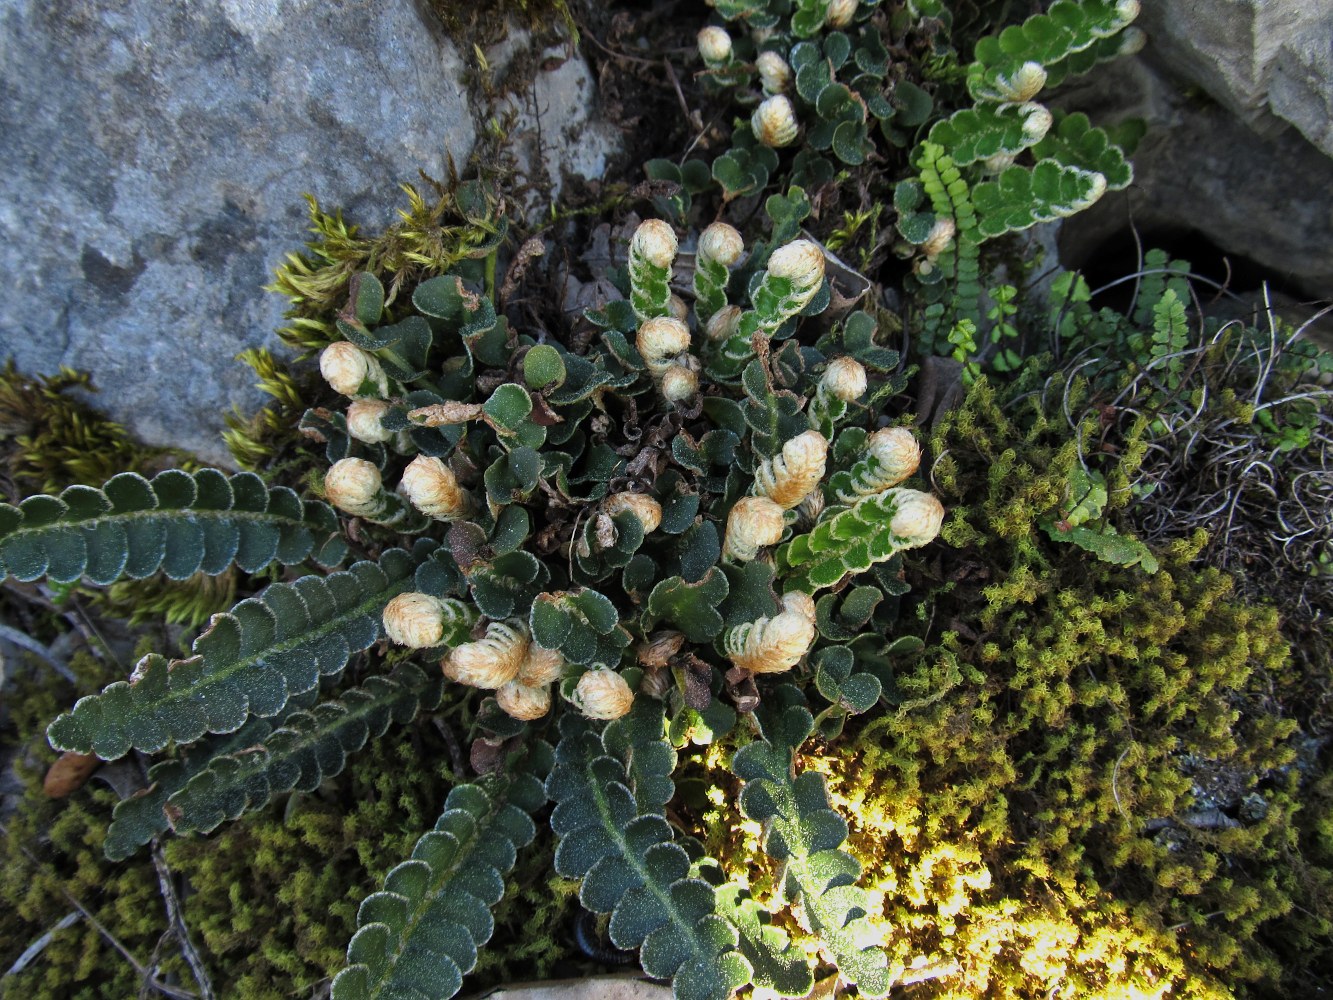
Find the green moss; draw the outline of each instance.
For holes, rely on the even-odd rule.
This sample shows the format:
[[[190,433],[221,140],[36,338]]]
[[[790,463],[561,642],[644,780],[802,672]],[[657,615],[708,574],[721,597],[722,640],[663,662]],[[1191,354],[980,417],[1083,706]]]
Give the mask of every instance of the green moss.
[[[362,236],[357,226],[345,222],[340,211],[325,213],[313,196],[307,196],[312,237],[303,252],[290,252],[268,289],[288,298],[287,324],[277,332],[287,345],[310,353],[342,338],[336,331],[337,312],[346,304],[349,281],[358,270],[371,272],[386,286],[386,307],[392,319],[394,303],[401,299],[406,303],[415,284],[424,277],[442,273],[465,261],[490,257],[503,235],[504,227],[497,199],[478,183],[460,184],[456,179],[448,184],[434,182],[427,193],[410,184],[402,185],[408,203],[397,222],[375,236]]]
[[[2,742],[18,751],[15,770],[24,787],[15,811],[4,820],[0,852],[0,968],[8,969],[22,951],[76,909],[70,897],[91,912],[145,966],[168,925],[153,865],[145,856],[126,864],[114,864],[103,857],[102,842],[115,794],[95,781],[67,800],[49,800],[42,791],[43,775],[56,756],[45,743],[45,725],[69,700],[68,684],[41,665],[32,679],[17,678],[8,706],[10,715]],[[138,994],[140,978],[129,963],[83,918],[54,934],[49,944],[23,971],[4,981],[3,995],[36,1000],[81,1000]],[[91,687],[114,679],[105,668],[87,654],[79,654],[71,662],[82,684]],[[167,950],[159,975],[189,976],[184,962]]]
[[[275,400],[249,417],[237,410],[225,417],[227,429],[223,431],[223,439],[238,467],[259,473],[271,479],[298,467],[303,468],[315,463],[315,452],[310,441],[302,436],[299,430],[300,417],[324,387],[308,371],[305,378],[299,378],[289,362],[278,358],[264,347],[242,351],[237,357],[258,375],[256,386]]]
[[[1296,678],[1274,609],[1240,601],[1227,574],[1198,564],[1203,535],[1172,545],[1156,574],[1095,561],[1083,551],[1048,541],[1035,523],[1056,508],[1080,448],[1022,387],[1001,396],[983,381],[933,435],[936,485],[951,514],[943,535],[954,548],[939,566],[917,568],[955,582],[935,588],[916,627],[928,647],[898,667],[889,694],[898,707],[862,726],[847,749],[818,749],[803,763],[828,773],[834,798],[853,820],[852,844],[881,896],[891,957],[907,966],[918,954],[956,963],[959,971],[925,986],[927,994],[944,997],[1063,995],[1224,997],[1236,990],[1279,991],[1300,980],[1328,933],[1327,904],[1316,900],[1329,881],[1327,777],[1302,789],[1295,726],[1274,697]],[[1113,484],[1133,471],[1124,457],[1102,470]],[[1300,816],[1303,802],[1322,818]]]
[[[53,493],[73,483],[100,483],[122,471],[138,471],[149,475],[169,466],[196,469],[188,454],[172,449],[147,447],[138,442],[126,429],[69,394],[71,389],[93,390],[91,375],[64,368],[55,376],[30,377],[19,374],[11,358],[0,372],[0,464],[12,479],[18,496],[39,492]]]

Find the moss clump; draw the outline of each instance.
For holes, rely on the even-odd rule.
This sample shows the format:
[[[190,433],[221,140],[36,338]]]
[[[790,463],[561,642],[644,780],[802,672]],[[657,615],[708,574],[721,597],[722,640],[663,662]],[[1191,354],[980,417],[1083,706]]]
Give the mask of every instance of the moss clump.
[[[150,475],[166,467],[197,468],[188,455],[174,449],[145,447],[124,428],[68,393],[72,390],[94,391],[90,375],[63,367],[58,375],[30,377],[20,374],[11,358],[0,371],[0,466],[7,474],[14,497],[40,492],[53,493],[72,483],[100,483],[119,472],[136,471]]]
[[[1291,681],[1289,654],[1275,610],[1236,599],[1230,576],[1196,562],[1206,540],[1201,534],[1170,546],[1156,574],[1097,561],[1071,545],[1052,543],[1037,522],[1060,507],[1081,443],[1047,421],[1039,398],[1020,385],[1002,397],[983,381],[934,433],[935,482],[951,514],[942,535],[955,549],[926,570],[940,581],[922,606],[924,651],[897,664],[890,697],[898,707],[864,726],[847,751],[815,754],[806,764],[828,772],[835,798],[854,819],[853,844],[883,896],[889,948],[905,966],[920,954],[957,966],[927,992],[948,997],[1059,995],[1223,997],[1237,988],[1277,989],[1293,971],[1273,942],[1282,937],[1317,948],[1318,924],[1285,919],[1295,906],[1309,903],[1309,883],[1330,877],[1319,857],[1301,858],[1297,828],[1303,772],[1294,765],[1296,726],[1272,695]],[[1134,470],[1135,441],[1121,442],[1121,462],[1104,470],[1112,489]]]
[[[1051,422],[1031,381],[1000,392],[982,380],[933,433],[934,483],[951,512],[942,535],[953,547],[907,563],[909,581],[927,596],[903,612],[897,631],[924,639],[923,649],[893,659],[886,712],[855,720],[836,744],[807,744],[798,766],[826,773],[834,803],[851,822],[850,848],[866,866],[866,884],[882,905],[882,935],[893,965],[936,972],[913,995],[959,998],[1164,996],[1198,998],[1293,995],[1328,976],[1331,861],[1330,780],[1287,704],[1309,714],[1276,610],[1239,597],[1230,575],[1202,563],[1202,532],[1160,551],[1158,573],[1098,561],[1081,549],[1052,541],[1038,523],[1067,502],[1066,484],[1081,460],[1107,477],[1115,508],[1124,509],[1139,450],[1133,437],[1091,458],[1060,416]],[[749,865],[751,886],[761,899],[774,893],[780,874],[759,850],[761,831],[730,813],[735,790],[713,789],[698,830],[730,865]]]
[[[900,710],[866,726],[849,753],[827,761],[837,795],[862,822],[853,842],[872,863],[890,925],[908,932],[895,939],[904,962],[921,952],[950,956],[962,969],[942,996],[1019,996],[1060,984],[1077,996],[1152,993],[1170,984],[1173,996],[1225,996],[1227,982],[1279,979],[1282,963],[1252,935],[1291,908],[1295,873],[1284,860],[1299,799],[1289,739],[1295,727],[1264,696],[1287,659],[1274,612],[1233,600],[1230,579],[1215,570],[1190,569],[1191,546],[1179,545],[1154,577],[1098,564],[1035,571],[1018,586],[999,584],[965,596],[984,600],[988,629],[973,639],[948,631],[899,675]]]
[[[43,666],[37,666],[36,679],[15,678],[3,744],[16,750],[15,771],[24,788],[13,813],[4,818],[0,855],[0,966],[7,970],[22,952],[74,910],[76,899],[146,967],[168,926],[153,864],[145,855],[125,864],[112,863],[103,856],[102,843],[116,794],[94,782],[68,800],[54,801],[43,795],[42,778],[56,756],[45,743],[45,725],[70,699],[67,683]],[[130,964],[82,917],[70,927],[55,932],[48,945],[23,971],[5,980],[0,994],[34,1000],[82,1000],[139,995],[140,977]],[[91,688],[116,678],[92,656],[78,653],[70,663],[82,687]],[[169,948],[162,955],[159,978],[175,975],[188,982],[188,969]]]
[[[394,303],[405,297],[422,277],[444,273],[464,261],[491,258],[506,232],[498,198],[477,182],[460,183],[455,179],[448,184],[431,181],[427,193],[408,183],[402,186],[408,202],[398,221],[376,236],[361,236],[358,227],[345,221],[340,210],[330,214],[322,210],[314,196],[307,196],[312,237],[303,252],[290,252],[268,289],[288,298],[287,324],[277,333],[290,347],[305,351],[315,351],[342,337],[336,331],[337,312],[346,305],[349,282],[357,271],[371,272],[386,287],[386,319],[395,318]]]

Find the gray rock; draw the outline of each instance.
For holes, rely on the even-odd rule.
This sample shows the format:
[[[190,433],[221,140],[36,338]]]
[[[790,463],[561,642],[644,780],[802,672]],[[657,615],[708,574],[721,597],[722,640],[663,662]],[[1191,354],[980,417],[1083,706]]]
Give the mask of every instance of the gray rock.
[[[1152,35],[1143,56],[1101,67],[1063,91],[1056,105],[1087,110],[1096,122],[1113,122],[1130,116],[1146,119],[1149,132],[1134,155],[1135,181],[1127,191],[1109,193],[1090,209],[1064,222],[1059,239],[1061,261],[1068,266],[1081,267],[1109,236],[1132,225],[1140,231],[1195,231],[1224,251],[1256,262],[1303,293],[1318,298],[1333,296],[1333,161],[1291,128],[1262,136],[1225,107],[1193,99],[1173,78],[1181,66],[1163,60]]]
[[[567,172],[586,178],[600,178],[605,174],[609,159],[619,150],[620,140],[612,127],[592,114],[596,87],[590,68],[584,59],[559,46],[541,52],[540,62],[546,69],[538,78],[538,86],[504,97],[497,111],[512,111],[515,117],[507,141],[522,174],[536,181],[544,191],[530,190],[522,207],[526,215],[544,209],[543,199],[560,195]],[[495,55],[500,61],[508,61],[524,38],[501,43]]]
[[[392,220],[401,181],[414,179],[419,169],[443,176],[446,152],[463,165],[477,133],[464,85],[465,63],[421,3],[393,0],[367,4],[335,0],[227,0],[197,5],[158,0],[0,0],[0,159],[6,180],[0,200],[0,261],[7,291],[0,298],[0,359],[11,354],[25,371],[48,372],[63,364],[90,370],[102,392],[93,401],[151,443],[180,445],[218,463],[228,461],[219,437],[224,413],[234,405],[250,410],[261,401],[250,372],[232,359],[247,346],[274,345],[284,300],[261,290],[284,255],[306,238],[305,191],[373,230]],[[560,136],[567,119],[588,115],[586,107],[557,105],[543,124]],[[567,154],[547,146],[553,162]]]
[[[1294,38],[1283,46],[1274,65],[1268,93],[1268,103],[1276,115],[1294,124],[1308,140],[1328,155],[1333,156],[1333,9],[1329,9],[1314,32]]]
[[[1140,24],[1148,33],[1153,47],[1174,72],[1201,85],[1212,97],[1260,134],[1272,136],[1290,123],[1326,154],[1333,156],[1333,126],[1329,123],[1333,102],[1333,5],[1323,0],[1156,0],[1144,4]]]

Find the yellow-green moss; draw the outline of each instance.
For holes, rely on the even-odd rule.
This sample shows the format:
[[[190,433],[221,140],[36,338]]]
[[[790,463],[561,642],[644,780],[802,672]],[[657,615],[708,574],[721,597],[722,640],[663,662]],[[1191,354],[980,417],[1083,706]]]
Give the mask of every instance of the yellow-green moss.
[[[1062,485],[1084,447],[1022,387],[1003,398],[983,381],[933,435],[935,483],[950,514],[943,536],[954,549],[937,569],[956,583],[937,587],[915,627],[929,645],[899,666],[890,696],[899,707],[863,725],[848,748],[816,751],[805,763],[827,773],[835,800],[853,821],[852,844],[882,900],[891,958],[908,966],[917,955],[957,962],[959,971],[925,986],[926,995],[945,997],[1120,996],[1224,997],[1244,988],[1277,989],[1292,974],[1291,948],[1318,948],[1319,925],[1288,915],[1309,903],[1310,878],[1329,880],[1326,859],[1302,858],[1296,822],[1303,797],[1293,741],[1296,727],[1273,694],[1289,690],[1293,677],[1276,610],[1236,599],[1229,576],[1197,563],[1203,536],[1174,544],[1156,575],[1097,561],[1080,549],[1050,542],[1035,523],[1060,503]],[[1199,829],[1187,817],[1214,806],[1209,787],[1228,782],[1237,789],[1221,803],[1234,815],[1234,799],[1250,794],[1246,811],[1225,828]],[[1132,440],[1106,472],[1117,508],[1129,502],[1128,491],[1113,492],[1132,473]]]
[[[1312,713],[1274,608],[1246,602],[1228,575],[1202,563],[1203,535],[1173,544],[1156,574],[1096,561],[1087,551],[1051,541],[1036,522],[1057,507],[1079,452],[1115,486],[1127,483],[1140,450],[1132,439],[1112,453],[1091,454],[1027,385],[1000,392],[982,381],[933,434],[934,483],[949,511],[943,550],[909,560],[909,579],[927,594],[900,620],[900,632],[925,638],[923,651],[899,659],[886,693],[891,705],[854,720],[839,742],[807,744],[797,766],[825,773],[834,804],[851,823],[849,847],[866,866],[863,882],[882,908],[882,936],[893,967],[935,966],[945,973],[915,986],[913,996],[948,998],[1074,998],[1289,996],[1328,981],[1333,907],[1333,784],[1287,705],[1329,722],[1327,710]],[[723,780],[691,823],[728,870],[745,872],[758,898],[775,899],[780,873],[760,849],[761,831],[735,814],[736,782]],[[722,773],[733,748],[719,745],[682,764],[681,776]],[[1211,830],[1190,824],[1191,814],[1225,807],[1226,823]],[[817,945],[794,920],[784,926],[814,957]],[[1112,503],[1122,511],[1131,500],[1125,490]]]
[[[168,466],[195,468],[187,454],[173,449],[145,447],[120,425],[68,394],[71,389],[93,390],[90,375],[63,367],[58,375],[31,377],[19,374],[11,358],[0,371],[0,464],[14,483],[16,497],[39,492],[53,493],[73,483],[99,484],[119,472],[136,471],[150,475]]]
[[[68,800],[52,801],[42,793],[42,778],[56,756],[45,743],[45,725],[69,702],[70,686],[43,665],[35,667],[35,679],[16,678],[8,704],[10,718],[3,742],[19,751],[15,768],[25,787],[18,809],[5,819],[0,849],[0,969],[8,969],[21,952],[75,909],[70,896],[92,913],[144,965],[168,926],[153,864],[145,856],[126,864],[114,864],[103,857],[102,842],[116,794],[96,781]],[[26,969],[0,984],[0,994],[32,1000],[99,1000],[106,997],[137,997],[140,983],[136,971],[88,922],[82,919],[57,933]],[[86,654],[78,654],[70,664],[82,683],[91,688],[113,679],[106,667]],[[162,974],[189,975],[179,956],[167,953]]]

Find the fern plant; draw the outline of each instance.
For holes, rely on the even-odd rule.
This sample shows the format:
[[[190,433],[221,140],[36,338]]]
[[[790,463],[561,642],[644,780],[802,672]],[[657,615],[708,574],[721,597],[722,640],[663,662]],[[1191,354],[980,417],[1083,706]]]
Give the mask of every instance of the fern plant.
[[[505,876],[547,812],[558,841],[556,873],[582,881],[583,906],[609,918],[609,937],[684,998],[723,1000],[751,982],[790,997],[809,992],[815,965],[788,937],[790,907],[806,915],[829,961],[865,995],[884,995],[894,982],[860,891],[858,862],[842,848],[848,826],[830,808],[818,776],[795,770],[795,751],[814,730],[834,740],[847,717],[876,709],[882,682],[852,652],[888,643],[876,610],[886,594],[901,595],[901,553],[935,538],[944,513],[935,497],[907,486],[921,455],[908,429],[875,427],[876,401],[903,388],[896,353],[879,344],[875,317],[862,311],[820,323],[830,299],[822,248],[793,236],[808,205],[799,189],[769,202],[771,238],[747,248],[735,228],[717,222],[699,235],[689,305],[677,292],[678,233],[659,219],[640,223],[628,245],[617,298],[585,317],[594,337],[536,339],[510,326],[482,285],[493,260],[468,261],[391,295],[371,270],[351,274],[319,368],[344,404],[307,411],[299,424],[329,463],[310,477],[322,498],[305,500],[250,473],[165,471],[150,481],[133,473],[0,507],[0,570],[18,580],[117,580],[289,569],[261,591],[213,618],[185,658],[146,655],[129,678],[82,698],[47,729],[53,748],[109,760],[149,754],[148,788],[116,807],[104,850],[122,860],[160,836],[205,834],[292,791],[313,791],[371,739],[447,704],[475,710],[480,774],[450,790],[437,824],[363,905],[333,997],[453,996],[489,939]],[[707,856],[674,820],[674,766],[691,745],[724,742],[733,749],[741,813],[769,827],[768,854],[785,875],[774,898],[757,897],[744,872]],[[371,649],[393,650],[382,673],[347,667]]]
[[[725,201],[759,194],[774,184],[818,191],[825,210],[859,190],[860,201],[842,213],[850,225],[827,234],[840,243],[892,195],[898,256],[911,262],[913,300],[931,353],[957,353],[969,335],[981,343],[997,342],[1005,321],[984,315],[981,247],[986,241],[1075,214],[1133,179],[1126,151],[1136,137],[1132,122],[1108,133],[1081,113],[1054,113],[1038,100],[1044,90],[1142,46],[1143,34],[1131,26],[1139,11],[1139,0],[1060,0],[1044,12],[976,39],[971,63],[954,49],[952,3],[913,0],[888,13],[867,0],[731,0],[714,4],[716,20],[698,34],[705,90],[727,97],[736,115],[727,148],[711,163],[711,177]],[[704,160],[650,162],[648,176],[679,186],[659,207],[683,217],[709,185]],[[863,266],[870,270],[886,241],[871,238],[872,246],[857,246]],[[1014,350],[988,347],[1006,372],[1017,363]],[[918,63],[889,56],[921,49],[935,55]]]
[[[979,255],[982,242],[1074,214],[1089,207],[1107,191],[1124,189],[1133,178],[1123,147],[1082,113],[1055,115],[1035,99],[1042,90],[1111,57],[1140,49],[1143,35],[1130,27],[1139,10],[1138,0],[1059,0],[1050,10],[977,41],[974,61],[966,68],[968,92],[974,103],[933,124],[915,156],[919,176],[899,183],[895,192],[899,234],[918,250],[915,273],[933,304],[925,309],[927,332],[940,341],[951,324],[964,320],[981,327]]]

